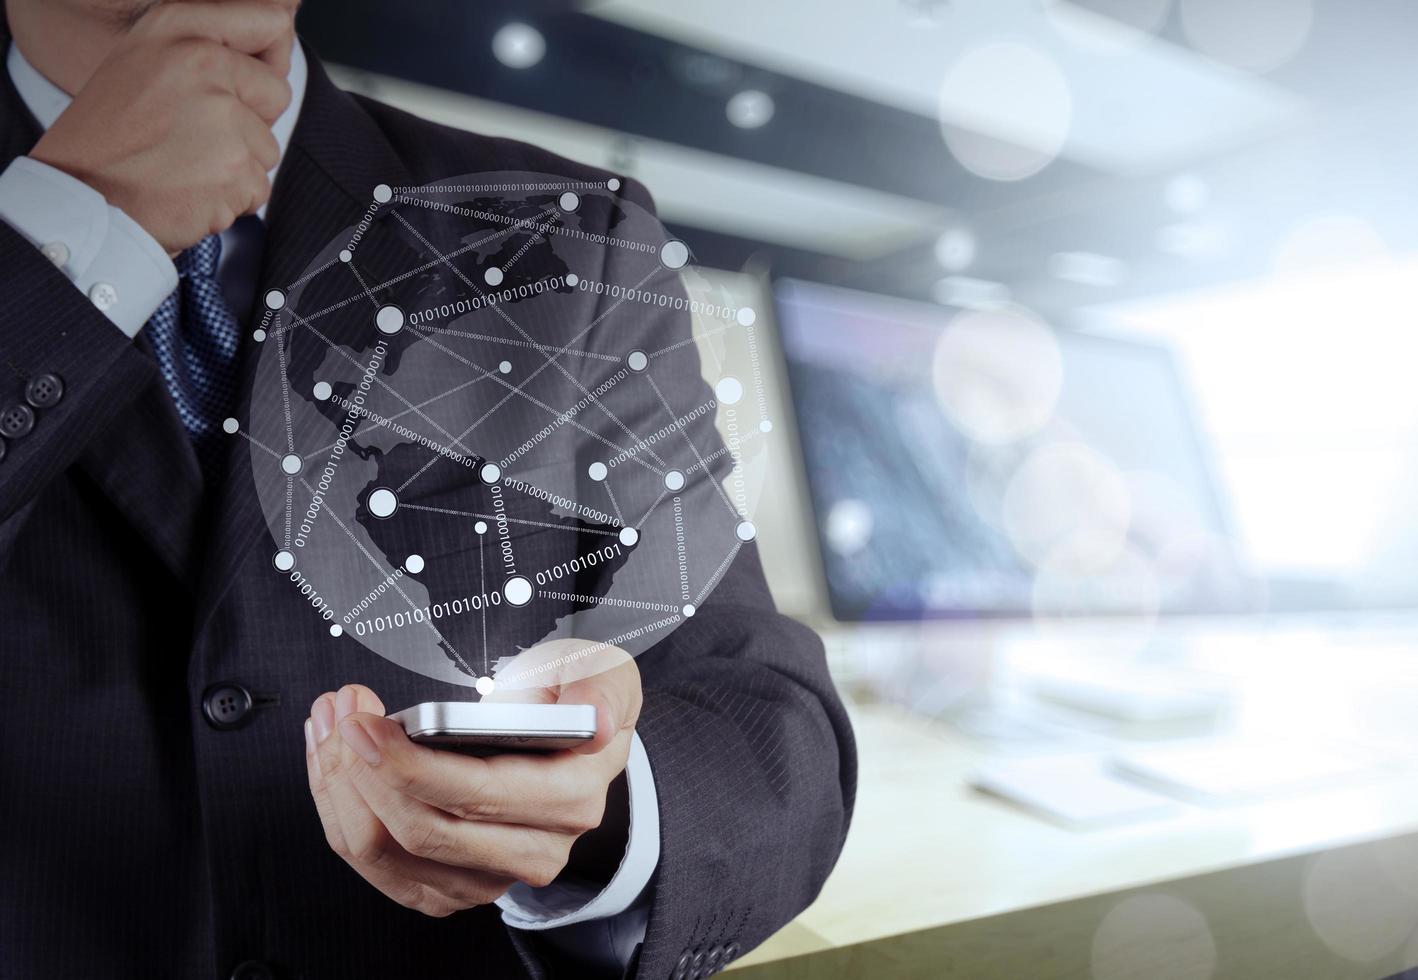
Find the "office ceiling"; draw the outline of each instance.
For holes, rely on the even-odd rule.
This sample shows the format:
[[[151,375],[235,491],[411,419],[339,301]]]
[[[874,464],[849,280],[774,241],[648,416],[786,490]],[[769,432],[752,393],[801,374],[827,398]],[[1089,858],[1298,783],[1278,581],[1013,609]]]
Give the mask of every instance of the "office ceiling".
[[[657,194],[664,217],[694,244],[701,260],[732,268],[753,264],[778,272],[917,297],[938,296],[949,275],[1002,284],[1009,294],[1056,316],[1083,305],[1245,276],[1266,262],[1280,233],[1314,209],[1342,207],[1374,225],[1391,246],[1407,247],[1418,222],[1406,185],[1418,165],[1418,72],[1408,45],[1418,33],[1418,7],[1403,0],[857,0],[591,0],[585,4],[442,0],[397,5],[377,0],[307,0],[299,17],[302,34],[350,86],[471,129],[513,135],[644,179]],[[545,47],[528,67],[511,67],[494,52],[493,37],[508,24],[529,24]],[[937,237],[947,228],[968,238],[968,263],[937,257]],[[1020,180],[981,177],[999,164]]]

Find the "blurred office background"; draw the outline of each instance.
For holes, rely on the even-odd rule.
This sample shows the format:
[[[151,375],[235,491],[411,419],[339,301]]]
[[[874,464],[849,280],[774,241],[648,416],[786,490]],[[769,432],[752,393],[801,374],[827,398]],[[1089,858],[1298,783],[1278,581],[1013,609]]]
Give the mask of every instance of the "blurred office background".
[[[300,28],[344,85],[441,122],[528,141],[645,182],[666,221],[722,290],[757,310],[774,380],[771,406],[792,451],[777,459],[756,522],[778,603],[823,632],[838,680],[856,707],[865,765],[857,828],[835,880],[777,952],[759,951],[764,971],[787,957],[1102,895],[1117,897],[1088,922],[1083,976],[1257,976],[1379,976],[1418,964],[1417,783],[1407,764],[1418,741],[1418,382],[1418,194],[1418,6],[1406,0],[598,0],[580,2],[306,0]],[[1146,892],[1145,885],[1279,862],[1297,854],[1293,884],[1256,893],[1280,911],[1253,926],[1290,950],[1280,961],[1258,952],[1244,911],[1219,918],[1209,890]],[[870,879],[886,863],[892,875],[959,873],[959,886],[913,884],[937,901],[891,917],[902,896]],[[899,975],[936,976],[927,945],[885,954]],[[935,816],[929,828],[901,823],[900,852],[866,842],[908,811]],[[1230,878],[1216,887],[1236,906],[1249,884]],[[909,856],[924,847],[941,860],[912,872]],[[1336,849],[1366,839],[1385,851]]]

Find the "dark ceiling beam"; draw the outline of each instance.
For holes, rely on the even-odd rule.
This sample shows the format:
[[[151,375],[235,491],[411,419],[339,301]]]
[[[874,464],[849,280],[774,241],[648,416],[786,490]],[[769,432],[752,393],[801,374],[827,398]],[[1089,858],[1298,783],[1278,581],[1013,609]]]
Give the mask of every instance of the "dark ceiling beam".
[[[302,34],[324,58],[358,68],[643,136],[968,211],[998,206],[1017,199],[1023,188],[981,180],[962,168],[947,151],[936,120],[646,34],[554,4],[529,5],[486,0],[431,0],[394,4],[384,0],[311,0],[299,15]],[[507,68],[492,55],[490,39],[499,26],[514,20],[531,23],[547,38],[547,55],[539,64],[527,69]],[[774,119],[759,129],[741,129],[729,123],[724,109],[730,96],[747,87],[769,92],[777,105]],[[1060,160],[1027,183],[1027,193],[1049,193],[1096,174],[1078,165]]]

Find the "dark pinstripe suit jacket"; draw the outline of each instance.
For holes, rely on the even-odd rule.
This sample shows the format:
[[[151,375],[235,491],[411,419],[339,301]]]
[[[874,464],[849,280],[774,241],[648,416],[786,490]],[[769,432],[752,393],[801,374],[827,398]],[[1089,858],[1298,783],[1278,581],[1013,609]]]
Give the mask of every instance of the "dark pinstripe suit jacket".
[[[59,374],[66,392],[0,460],[0,956],[0,977],[225,977],[242,961],[262,960],[273,975],[301,977],[445,977],[586,975],[505,928],[492,907],[437,920],[395,906],[361,881],[327,848],[304,782],[301,724],[315,695],[352,679],[369,684],[392,706],[461,693],[394,667],[348,640],[338,666],[307,651],[330,638],[284,577],[270,573],[270,541],[245,467],[234,460],[226,486],[204,494],[193,453],[143,340],[129,342],[34,247],[0,223],[0,410],[22,400],[28,378]],[[646,692],[640,729],[657,778],[663,844],[647,937],[631,969],[635,976],[680,977],[723,962],[725,948],[751,949],[813,898],[838,854],[848,822],[855,779],[852,739],[815,636],[774,611],[752,547],[745,549],[697,615],[640,659]],[[475,171],[528,170],[596,181],[604,176],[530,147],[441,128],[335,89],[313,58],[305,104],[271,201],[262,283],[290,282],[321,245],[357,218],[379,181],[412,183]],[[240,682],[257,695],[248,725],[218,731],[203,719],[202,692],[222,679]],[[31,148],[38,129],[5,76],[0,93],[0,166]]]

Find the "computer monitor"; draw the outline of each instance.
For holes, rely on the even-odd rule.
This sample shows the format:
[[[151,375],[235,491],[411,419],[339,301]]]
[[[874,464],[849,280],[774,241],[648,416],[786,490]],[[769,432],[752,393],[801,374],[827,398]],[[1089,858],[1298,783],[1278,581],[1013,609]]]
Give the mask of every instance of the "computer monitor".
[[[787,279],[775,285],[778,326],[833,614],[843,621],[1056,614],[1142,614],[1237,611],[1255,602],[1255,585],[1235,553],[1225,512],[1174,356],[1162,346],[1077,332],[1054,331],[1024,317],[1026,344],[1009,331],[1011,313],[976,314]],[[1023,392],[1024,411],[999,413],[1012,383]],[[991,356],[975,356],[994,343],[993,322],[1003,346]]]

